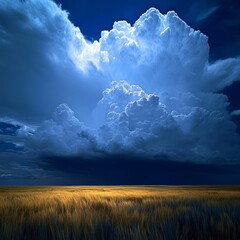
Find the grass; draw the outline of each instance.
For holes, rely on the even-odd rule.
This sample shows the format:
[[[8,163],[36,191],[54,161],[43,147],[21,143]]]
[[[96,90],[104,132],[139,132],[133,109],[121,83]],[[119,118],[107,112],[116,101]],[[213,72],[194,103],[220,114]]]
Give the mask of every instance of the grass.
[[[86,239],[90,240],[105,239],[121,240],[128,239],[144,239],[163,240],[186,239],[200,240],[212,239],[227,240],[240,239],[240,187],[155,187],[151,186],[141,187],[97,187],[0,187],[0,240],[49,239]]]

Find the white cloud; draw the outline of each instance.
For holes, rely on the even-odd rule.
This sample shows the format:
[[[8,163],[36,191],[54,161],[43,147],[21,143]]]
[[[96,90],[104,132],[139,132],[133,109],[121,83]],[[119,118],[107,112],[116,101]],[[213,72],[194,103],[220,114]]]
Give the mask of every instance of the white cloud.
[[[240,110],[234,110],[236,111],[232,111],[231,114],[233,116],[240,116]]]
[[[66,13],[52,1],[46,0],[12,1],[8,0],[0,3],[1,36],[0,49],[0,72],[3,77],[0,92],[0,100],[5,103],[0,105],[0,114],[36,122],[40,125],[33,135],[25,135],[25,145],[29,150],[44,154],[66,155],[79,154],[94,155],[100,152],[144,154],[148,156],[167,155],[173,158],[202,160],[221,158],[237,160],[239,145],[239,136],[227,110],[228,100],[226,96],[218,92],[240,79],[240,58],[226,59],[209,64],[209,51],[208,38],[203,34],[192,29],[173,12],[163,15],[157,10],[152,8],[142,15],[132,26],[125,21],[115,22],[111,31],[103,31],[99,40],[92,43],[86,41],[79,29],[70,22]],[[42,120],[50,118],[50,112],[57,107],[51,119],[41,124]],[[14,67],[14,71],[9,70]]]
[[[43,154],[49,154],[62,155],[69,154],[74,155],[80,153],[82,154],[87,153],[91,154],[95,147],[96,143],[95,137],[89,131],[75,116],[73,111],[65,104],[61,104],[56,110],[53,115],[52,119],[46,121],[36,130],[34,135],[28,138],[26,143],[28,147],[39,152],[39,151]]]
[[[41,0],[15,1],[8,0],[0,2],[0,40],[0,73],[1,77],[0,100],[0,117],[5,115],[25,121],[38,123],[50,116],[51,112],[60,104],[64,102],[68,103],[78,113],[80,107],[82,115],[79,118],[86,120],[92,109],[101,96],[101,92],[104,88],[104,81],[101,75],[91,61],[95,52],[93,45],[87,42],[78,28],[69,21],[67,12],[64,11],[52,1],[48,0]],[[77,50],[83,56],[75,63],[74,52]]]
[[[150,157],[166,155],[174,159],[197,161],[206,161],[224,158],[236,160],[239,144],[239,136],[235,133],[236,127],[231,121],[229,115],[224,106],[226,99],[222,94],[200,94],[194,95],[190,93],[181,94],[174,98],[171,98],[167,95],[160,97],[156,94],[147,94],[140,86],[134,85],[130,85],[125,81],[121,81],[112,83],[110,88],[103,91],[103,97],[96,106],[94,117],[97,123],[94,128],[88,128],[76,118],[73,112],[68,106],[63,104],[58,107],[51,120],[45,121],[43,125],[29,139],[27,143],[30,148],[40,150],[43,154],[68,155],[97,155],[102,152],[113,154],[133,154]],[[214,104],[221,104],[221,107],[213,108]],[[211,100],[213,104],[206,104]]]
[[[199,31],[195,31],[179,18],[175,12],[170,12],[163,16],[157,9],[151,8],[138,19],[133,26],[124,21],[115,22],[111,31],[103,31],[99,41],[100,45],[100,51],[106,53],[108,61],[101,62],[103,71],[108,71],[111,79],[118,80],[124,79],[131,83],[138,84],[150,92],[162,92],[166,91],[170,92],[187,91],[218,91],[238,80],[240,73],[240,59],[228,59],[209,64],[209,51],[208,38]]]

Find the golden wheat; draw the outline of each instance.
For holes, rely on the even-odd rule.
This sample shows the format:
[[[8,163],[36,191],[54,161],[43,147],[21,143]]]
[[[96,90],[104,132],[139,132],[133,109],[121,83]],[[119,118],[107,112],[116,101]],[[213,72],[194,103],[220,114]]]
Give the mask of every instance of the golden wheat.
[[[240,239],[240,187],[234,187],[134,187],[102,187],[22,187],[0,188],[0,240],[6,240],[11,239],[15,240],[32,239],[111,239],[117,240],[130,239],[164,239],[168,240],[181,239],[225,239]]]

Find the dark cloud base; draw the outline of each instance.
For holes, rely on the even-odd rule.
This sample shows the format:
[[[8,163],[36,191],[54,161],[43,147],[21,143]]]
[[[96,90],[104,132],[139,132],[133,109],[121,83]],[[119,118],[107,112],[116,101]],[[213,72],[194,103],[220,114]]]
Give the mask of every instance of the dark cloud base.
[[[167,159],[167,157],[160,157],[157,159],[148,159],[139,157],[124,155],[105,155],[102,159],[102,157],[91,159],[77,156],[75,157],[58,157],[60,156],[43,157],[40,166],[47,171],[58,171],[68,175],[68,180],[71,185],[240,185],[240,164],[233,165],[219,164],[205,164],[201,163],[179,162]],[[60,186],[63,181],[60,180]]]

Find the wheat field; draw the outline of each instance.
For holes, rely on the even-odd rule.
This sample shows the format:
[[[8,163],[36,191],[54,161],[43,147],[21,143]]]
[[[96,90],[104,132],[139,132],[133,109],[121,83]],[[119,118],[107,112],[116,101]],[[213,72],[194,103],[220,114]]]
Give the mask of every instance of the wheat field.
[[[146,240],[150,239],[157,240],[191,239],[195,240],[218,239],[228,240],[233,239],[240,239],[240,187],[191,187],[145,186],[91,187],[0,187],[0,240],[49,239],[65,240],[72,239],[85,239],[94,240],[101,239],[126,240],[131,239]]]

